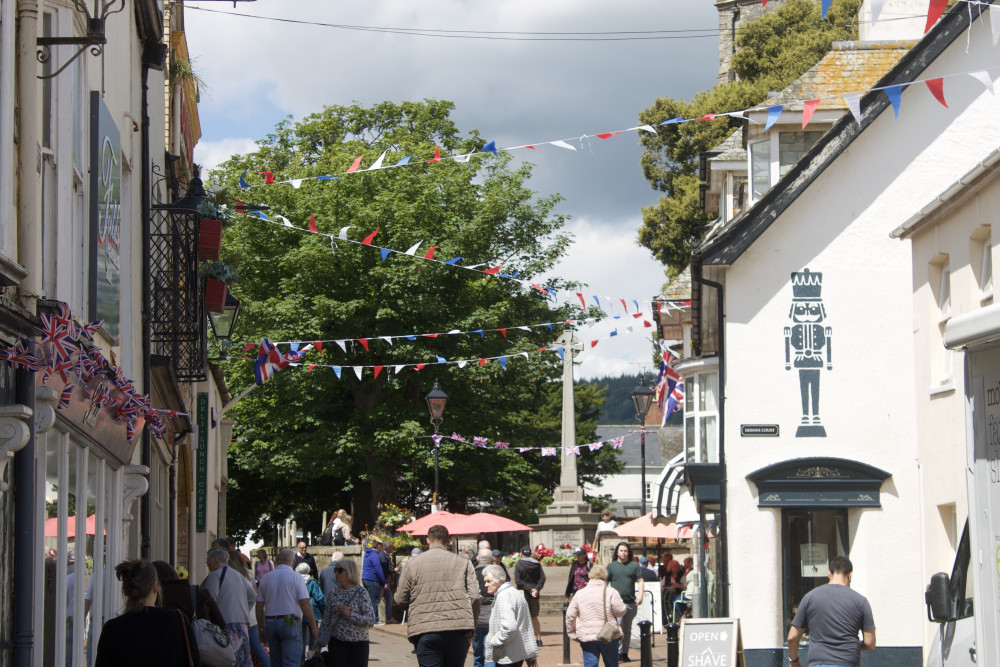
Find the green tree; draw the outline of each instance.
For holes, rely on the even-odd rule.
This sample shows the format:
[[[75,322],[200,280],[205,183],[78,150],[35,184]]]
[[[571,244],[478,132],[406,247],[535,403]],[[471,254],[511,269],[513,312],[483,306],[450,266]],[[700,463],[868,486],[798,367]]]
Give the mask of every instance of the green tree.
[[[699,204],[698,154],[719,144],[737,128],[741,120],[726,116],[715,120],[660,126],[660,122],[673,118],[698,118],[708,114],[742,110],[761,103],[768,97],[768,92],[783,89],[817,63],[829,50],[833,41],[857,39],[856,19],[860,0],[834,0],[826,19],[820,19],[820,4],[811,0],[788,0],[780,8],[746,24],[737,36],[737,51],[730,62],[738,80],[717,85],[687,101],[666,97],[657,99],[652,106],[639,114],[641,122],[658,128],[656,136],[644,133],[641,138],[644,149],[641,166],[652,187],[665,193],[656,204],[643,208],[643,223],[639,231],[639,242],[668,267],[668,275],[672,280],[688,264],[693,246],[710,220]]]
[[[426,509],[433,484],[433,449],[424,398],[436,376],[450,398],[441,431],[510,442],[513,446],[558,445],[559,421],[552,414],[562,364],[557,354],[537,350],[552,344],[560,330],[510,328],[505,337],[495,333],[371,341],[367,350],[352,340],[345,351],[331,343],[306,358],[316,369],[290,367],[250,393],[231,410],[237,426],[230,454],[230,530],[237,535],[253,531],[269,539],[271,527],[292,516],[307,529],[318,530],[322,511],[354,506],[356,532],[372,524],[382,503]],[[575,315],[570,306],[554,306],[537,291],[514,282],[402,255],[390,255],[383,261],[376,249],[305,234],[249,218],[226,231],[222,258],[239,264],[240,280],[234,291],[244,304],[238,334],[246,340],[330,340],[497,328],[564,320]],[[250,191],[242,195],[303,226],[313,213],[320,231],[330,234],[350,225],[349,238],[360,239],[377,229],[376,245],[403,250],[421,242],[420,256],[434,244],[438,258],[464,257],[462,264],[504,265],[502,271],[528,280],[549,270],[565,252],[571,239],[561,230],[565,219],[554,211],[559,196],[539,197],[527,187],[531,167],[511,168],[508,155],[478,155],[467,163],[452,160],[360,173],[334,181],[305,180],[298,189],[284,184]],[[361,153],[368,163],[388,149],[387,165],[403,156],[430,156],[438,145],[443,154],[476,152],[484,143],[475,131],[463,137],[450,119],[451,103],[427,100],[419,103],[381,103],[370,108],[330,106],[297,122],[283,121],[249,155],[233,157],[212,175],[222,182],[232,183],[243,170],[274,172],[278,180],[340,173]],[[440,451],[441,497],[451,510],[486,503],[515,518],[532,519],[558,478],[558,462],[531,452],[484,450],[443,439]],[[591,438],[603,393],[581,391],[578,408],[581,441]],[[225,377],[235,393],[253,382],[251,364],[228,361]],[[497,362],[434,366],[437,357],[474,360],[507,354],[506,370]],[[582,476],[616,469],[613,457],[590,457]],[[428,362],[426,368],[392,372],[394,364]],[[384,366],[377,379],[368,367],[359,380],[351,366]],[[573,285],[557,281],[551,284],[560,290]],[[329,366],[342,366],[339,379]]]

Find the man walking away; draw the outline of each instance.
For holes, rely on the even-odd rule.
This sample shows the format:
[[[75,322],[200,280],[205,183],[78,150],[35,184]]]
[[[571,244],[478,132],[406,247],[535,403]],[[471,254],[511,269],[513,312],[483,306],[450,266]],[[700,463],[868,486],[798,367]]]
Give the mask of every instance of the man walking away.
[[[804,632],[809,631],[809,646],[808,657],[810,667],[861,667],[860,651],[870,651],[876,648],[875,626],[870,605],[865,597],[850,589],[853,567],[849,559],[839,555],[830,561],[828,576],[828,583],[810,591],[804,596],[794,617],[787,638],[790,663],[793,667],[800,667],[799,644]],[[859,630],[864,639],[858,640]]]
[[[450,535],[445,526],[435,525],[429,529],[427,538],[429,549],[416,558],[412,558],[402,570],[396,596],[396,604],[408,609],[408,636],[414,647],[420,667],[459,667],[463,665],[475,628],[481,605],[481,596],[475,572],[471,561],[449,551]]]
[[[376,548],[380,561],[385,579],[385,583],[380,593],[380,598],[385,600],[385,614],[384,623],[393,623],[392,614],[392,609],[394,601],[392,587],[392,583],[395,572],[387,550],[392,545],[378,544]]]
[[[622,662],[629,662],[628,652],[631,636],[631,626],[637,612],[637,606],[642,603],[644,595],[644,582],[639,564],[634,561],[631,549],[627,542],[618,543],[615,550],[616,560],[607,566],[607,583],[613,587],[620,595],[626,606],[626,612],[620,623],[623,634],[619,659]],[[638,582],[638,597],[634,590]]]
[[[266,643],[269,647],[272,667],[299,667],[304,651],[300,626],[303,617],[308,621],[314,643],[318,636],[318,628],[310,603],[308,591],[302,577],[292,569],[296,554],[290,549],[286,548],[281,550],[275,560],[276,569],[261,580],[256,601],[256,612],[259,626],[264,628]]]
[[[539,561],[532,557],[531,549],[526,546],[521,549],[522,558],[516,563],[514,575],[515,587],[523,592],[528,605],[529,612],[538,647],[542,645],[539,616],[540,603],[539,596],[546,580],[545,574]]]
[[[473,644],[474,667],[485,667],[485,639],[489,629],[490,617],[493,605],[494,595],[489,593],[483,577],[483,572],[487,566],[492,564],[493,557],[492,552],[489,548],[480,548],[477,558],[478,565],[474,568],[479,585],[482,598],[481,607],[477,620]]]
[[[254,605],[256,594],[250,582],[234,569],[228,566],[230,555],[226,548],[213,548],[208,552],[207,561],[210,573],[202,583],[216,602],[220,612],[227,623],[228,635],[235,654],[237,667],[252,667],[249,632],[250,610]]]
[[[330,561],[326,567],[321,571],[319,581],[324,597],[329,596],[332,590],[339,587],[336,577],[335,569],[337,561],[341,560],[345,557],[341,551],[336,551],[331,554]]]
[[[380,626],[385,623],[380,621],[378,611],[378,604],[382,590],[386,584],[386,580],[377,548],[381,546],[380,541],[374,538],[369,538],[364,552],[362,568],[362,583],[370,597],[375,616],[375,625]]]

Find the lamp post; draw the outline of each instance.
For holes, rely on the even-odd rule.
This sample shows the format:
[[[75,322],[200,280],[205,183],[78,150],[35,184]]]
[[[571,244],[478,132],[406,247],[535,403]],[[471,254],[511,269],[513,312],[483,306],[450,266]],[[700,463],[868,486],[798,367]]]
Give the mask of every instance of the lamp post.
[[[434,427],[434,490],[432,498],[432,512],[436,512],[439,487],[439,461],[440,441],[437,436],[439,427],[443,420],[443,414],[449,397],[441,388],[436,377],[431,391],[426,395],[426,400],[431,417],[430,421]]]
[[[654,391],[646,386],[644,375],[642,382],[630,394],[636,413],[636,418],[640,423],[641,469],[641,516],[646,515],[646,466],[645,443],[645,422],[648,411],[655,395]],[[643,538],[643,555],[646,556],[646,539]]]

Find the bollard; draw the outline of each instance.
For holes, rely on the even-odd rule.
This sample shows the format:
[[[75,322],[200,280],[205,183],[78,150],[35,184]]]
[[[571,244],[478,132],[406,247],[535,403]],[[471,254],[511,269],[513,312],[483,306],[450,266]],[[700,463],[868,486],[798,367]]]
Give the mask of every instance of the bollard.
[[[651,629],[652,622],[648,620],[638,621],[640,632],[640,667],[652,667]]]
[[[679,639],[680,625],[676,623],[671,623],[667,625],[667,667],[679,667]]]
[[[563,621],[562,625],[563,643],[563,659],[562,664],[570,664],[570,638],[566,626],[566,617],[569,605],[569,601],[565,599],[562,609],[562,615]]]

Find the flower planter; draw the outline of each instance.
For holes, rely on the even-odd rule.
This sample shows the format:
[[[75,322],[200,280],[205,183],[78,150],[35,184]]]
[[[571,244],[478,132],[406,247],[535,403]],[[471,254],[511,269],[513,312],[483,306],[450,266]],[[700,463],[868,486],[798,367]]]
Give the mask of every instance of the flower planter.
[[[210,278],[206,278],[205,285],[205,307],[207,311],[215,312],[219,313],[224,312],[224,308],[227,294],[227,288],[226,283]]]
[[[203,218],[200,224],[198,250],[198,256],[200,260],[218,260],[220,256],[221,241],[222,235],[222,221],[208,218]]]

